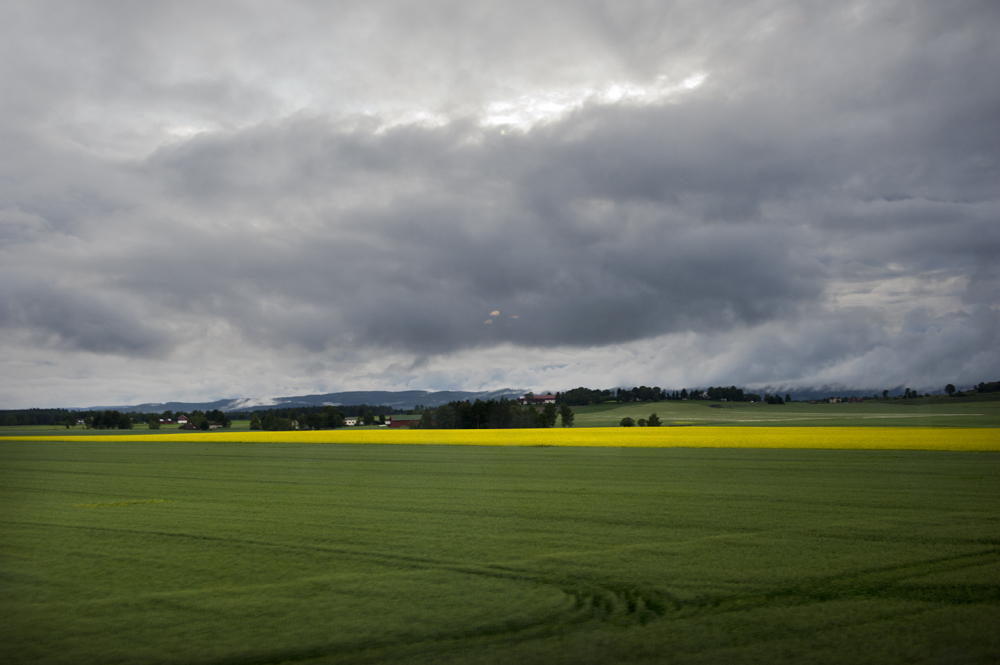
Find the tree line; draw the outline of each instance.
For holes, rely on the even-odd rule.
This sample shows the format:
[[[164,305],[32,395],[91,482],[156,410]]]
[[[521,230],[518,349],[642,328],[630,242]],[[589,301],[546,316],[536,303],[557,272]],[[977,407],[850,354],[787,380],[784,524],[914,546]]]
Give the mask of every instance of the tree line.
[[[241,415],[241,419],[249,419],[251,430],[274,431],[284,431],[296,429],[335,429],[346,426],[346,418],[350,417],[357,418],[358,422],[365,425],[385,424],[389,416],[403,414],[414,415],[414,410],[405,410],[383,405],[374,406],[362,404],[358,405],[289,408],[280,408],[256,411]],[[418,409],[425,408],[419,405]]]
[[[257,412],[253,412],[250,418],[249,428],[253,430],[272,431],[286,431],[296,429],[335,429],[345,426],[345,416],[338,408],[331,406],[309,408],[300,413],[298,409],[270,409],[263,413],[262,418]],[[374,413],[369,409],[364,416],[371,415],[371,422],[375,421]]]
[[[581,387],[555,394],[557,404],[566,404],[570,406],[584,406],[612,402],[624,403],[637,402],[655,402],[676,400],[701,399],[735,401],[762,401],[761,397],[754,393],[745,392],[735,386],[727,387],[710,387],[706,390],[694,389],[689,390],[685,389],[670,391],[657,387],[637,386],[639,387],[598,390]]]
[[[502,397],[497,400],[453,401],[439,406],[434,410],[426,409],[415,426],[424,429],[492,429],[515,428],[543,428],[554,427],[558,419],[562,427],[572,427],[574,419],[573,411],[566,403],[559,405],[549,403],[540,409],[533,405],[521,405],[518,401]]]

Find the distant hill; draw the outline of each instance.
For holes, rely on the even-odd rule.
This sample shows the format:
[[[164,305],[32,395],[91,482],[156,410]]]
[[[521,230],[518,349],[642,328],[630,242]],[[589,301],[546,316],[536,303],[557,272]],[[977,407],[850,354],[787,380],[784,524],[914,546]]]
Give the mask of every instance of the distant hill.
[[[503,389],[494,391],[477,392],[459,391],[352,391],[313,395],[267,398],[239,398],[197,403],[183,402],[149,403],[145,404],[83,407],[77,410],[115,410],[123,412],[160,413],[167,410],[183,412],[218,410],[226,412],[259,410],[270,408],[299,408],[332,405],[358,405],[385,406],[401,409],[411,409],[417,405],[433,407],[456,400],[481,400],[518,397],[524,394],[525,390]]]

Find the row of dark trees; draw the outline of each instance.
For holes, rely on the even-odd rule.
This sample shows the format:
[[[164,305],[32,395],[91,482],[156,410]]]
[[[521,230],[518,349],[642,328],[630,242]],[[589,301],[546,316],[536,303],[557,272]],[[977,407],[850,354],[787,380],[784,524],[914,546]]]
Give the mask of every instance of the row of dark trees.
[[[263,413],[263,418],[256,412],[252,413],[250,420],[250,430],[285,431],[295,429],[335,429],[345,426],[345,416],[338,408],[331,406],[305,409],[301,412],[296,409],[270,409]],[[363,414],[366,424],[373,424],[376,419],[373,412],[370,408]],[[381,419],[384,423],[384,414]]]
[[[78,418],[83,418],[77,412],[66,409],[42,409],[35,408],[31,409],[13,410],[0,411],[0,426],[46,426],[63,425],[70,417],[75,425]]]
[[[761,401],[761,397],[753,393],[747,393],[735,386],[728,387],[710,387],[704,391],[698,389],[674,391],[667,391],[657,387],[638,386],[631,388],[619,388],[612,390],[594,390],[582,387],[555,394],[557,404],[566,404],[572,406],[584,406],[612,401],[620,403],[639,402],[654,402],[703,398],[707,393],[707,399],[733,401]]]
[[[360,405],[350,405],[302,407],[274,408],[243,413],[239,414],[239,419],[251,419],[255,414],[261,421],[269,412],[278,417],[293,420],[301,420],[313,414],[324,414],[329,413],[333,410],[339,412],[342,417],[356,417],[362,420],[370,411],[377,420],[380,416],[386,417],[390,415],[403,414],[403,410],[388,406],[359,404]]]
[[[133,417],[127,413],[121,413],[115,410],[107,410],[102,412],[93,412],[93,415],[84,416],[84,423],[88,429],[133,429]]]
[[[497,400],[454,401],[439,406],[433,412],[425,410],[417,427],[421,428],[454,429],[546,428],[555,426],[558,418],[562,427],[572,427],[574,419],[573,410],[566,404],[557,405],[550,403],[539,409],[532,405],[522,405],[516,400],[501,398]]]
[[[981,382],[970,391],[969,392],[983,393],[1000,392],[1000,381],[996,381],[994,382]],[[945,392],[950,396],[957,397],[963,397],[967,395],[967,393],[957,390],[953,384],[948,384],[945,388]]]
[[[661,425],[661,421],[656,413],[652,413],[648,419],[641,418],[637,421],[630,417],[626,417],[621,420],[619,424],[623,427],[632,427],[636,426],[643,427],[649,426],[650,427],[658,427]]]
[[[271,409],[240,414],[233,414],[236,418],[250,420],[250,429],[268,431],[285,431],[297,428],[302,429],[333,429],[345,426],[345,417],[356,417],[364,424],[369,425],[386,423],[387,416],[402,414],[403,410],[387,406],[371,406],[363,404],[336,407],[332,406]]]
[[[565,404],[571,406],[582,406],[598,404],[612,401],[621,403],[630,402],[656,402],[680,398],[679,392],[676,396],[658,387],[637,386],[639,387],[598,390],[581,387],[555,394],[557,404]],[[687,397],[686,389],[683,397]]]

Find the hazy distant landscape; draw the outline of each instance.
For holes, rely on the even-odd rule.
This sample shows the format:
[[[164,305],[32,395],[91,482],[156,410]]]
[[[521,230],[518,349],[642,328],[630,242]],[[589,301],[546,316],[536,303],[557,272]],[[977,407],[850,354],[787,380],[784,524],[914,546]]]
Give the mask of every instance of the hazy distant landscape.
[[[863,403],[791,402],[779,405],[701,400],[619,403],[611,402],[597,405],[572,407],[574,414],[573,427],[618,427],[623,418],[644,419],[655,413],[665,426],[721,426],[901,427],[1000,427],[1000,392],[952,398],[945,395],[908,399],[869,400]],[[47,426],[0,427],[0,436],[61,435],[89,435],[105,434],[118,430],[88,429],[75,424],[70,430],[61,424]],[[132,430],[121,430],[120,434],[139,433],[166,434],[177,431],[177,424],[163,425],[158,430],[147,430],[143,423],[137,422]],[[231,421],[232,431],[246,431],[249,427],[249,419]]]

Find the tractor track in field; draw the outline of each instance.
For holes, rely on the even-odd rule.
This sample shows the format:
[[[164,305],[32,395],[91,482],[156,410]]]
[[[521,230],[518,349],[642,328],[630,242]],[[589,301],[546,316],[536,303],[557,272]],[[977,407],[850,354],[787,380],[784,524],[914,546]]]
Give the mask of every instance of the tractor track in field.
[[[682,600],[665,591],[620,584],[587,576],[557,576],[504,565],[470,565],[464,562],[383,552],[361,551],[352,548],[323,545],[277,543],[258,539],[177,532],[35,522],[0,521],[1,524],[164,537],[297,551],[319,552],[362,560],[396,568],[434,570],[553,586],[574,597],[577,609],[588,610],[597,618],[609,619],[624,612],[625,616],[635,614],[642,623],[665,615],[668,610],[678,611],[714,608],[719,610],[744,608],[759,602],[794,601],[811,602],[863,596],[911,598],[950,602],[1000,602],[1000,585],[900,585],[905,581],[935,573],[948,572],[991,563],[1000,563],[1000,547],[991,547],[975,552],[887,566],[876,566],[862,570],[807,579],[760,594],[730,594]]]
[[[580,630],[589,621],[613,622],[622,627],[639,624],[671,614],[678,619],[691,618],[697,615],[748,611],[764,605],[826,602],[873,594],[891,597],[903,601],[954,602],[939,596],[927,598],[920,595],[892,593],[892,586],[906,580],[938,572],[948,571],[1000,561],[1000,550],[991,549],[985,551],[903,564],[869,568],[862,571],[822,577],[762,594],[741,594],[684,601],[660,591],[646,596],[643,591],[627,585],[600,584],[582,577],[576,580],[574,613],[559,612],[529,620],[510,620],[460,631],[446,631],[413,639],[369,639],[260,653],[240,654],[224,658],[199,661],[201,665],[271,665],[327,658],[338,658],[350,661],[377,662],[388,652],[495,637],[524,642],[540,637],[553,630]],[[997,586],[973,585],[987,590],[974,599],[964,598],[957,602],[1000,602]],[[872,619],[858,617],[816,630],[842,630],[851,625],[863,625]],[[895,608],[890,614],[916,615],[928,611],[930,607],[912,606]],[[784,639],[782,634],[760,634],[757,641],[765,642]],[[497,566],[497,570],[511,570]]]

